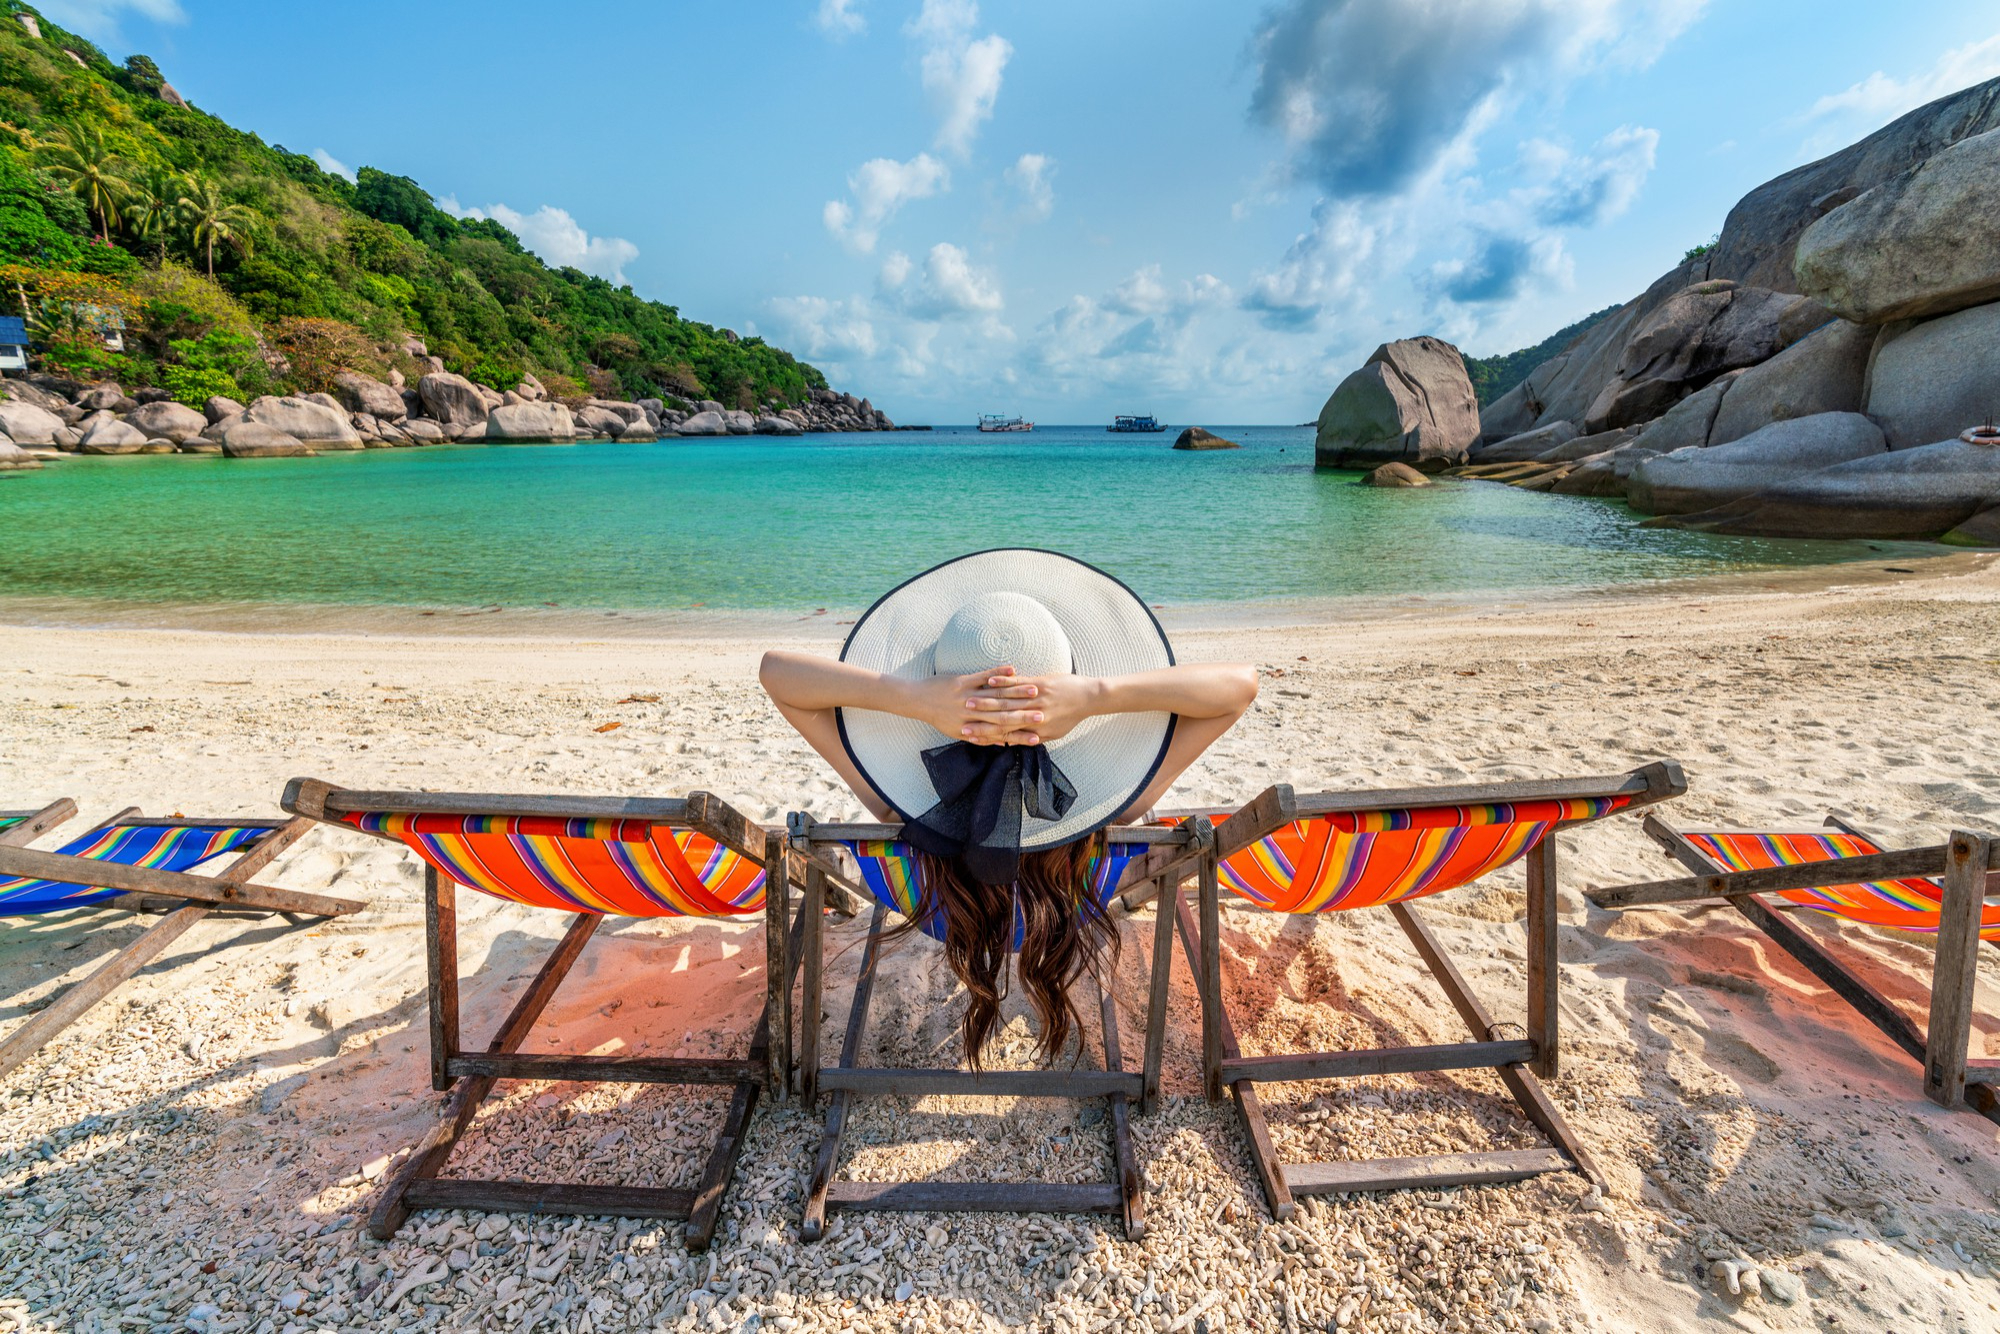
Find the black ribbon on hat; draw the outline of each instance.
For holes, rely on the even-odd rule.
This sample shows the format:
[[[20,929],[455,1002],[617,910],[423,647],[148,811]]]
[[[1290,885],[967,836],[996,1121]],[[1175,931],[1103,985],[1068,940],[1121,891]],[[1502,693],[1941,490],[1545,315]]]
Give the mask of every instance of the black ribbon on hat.
[[[1013,884],[1018,874],[1023,814],[1050,821],[1061,819],[1073,804],[1077,792],[1044,746],[982,746],[959,741],[923,751],[922,758],[939,799],[936,805],[904,826],[904,841],[933,856],[959,859],[967,872],[984,885]]]

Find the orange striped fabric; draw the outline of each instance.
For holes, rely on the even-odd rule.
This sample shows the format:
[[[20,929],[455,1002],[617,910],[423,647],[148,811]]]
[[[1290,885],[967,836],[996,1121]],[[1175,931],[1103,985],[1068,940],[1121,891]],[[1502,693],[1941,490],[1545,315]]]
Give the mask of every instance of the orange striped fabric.
[[[1919,877],[1779,892],[1778,897],[1825,914],[1865,924],[1918,933],[1936,933],[1939,922],[1943,888],[1936,879]],[[1870,839],[1845,832],[1828,830],[1797,833],[1713,832],[1686,834],[1687,840],[1728,870],[1740,871],[1874,854],[1884,851]],[[1988,903],[1982,909],[1981,937],[2000,942],[2000,906]]]
[[[341,817],[359,829],[396,838],[457,883],[492,896],[536,907],[630,917],[739,916],[763,911],[764,872],[761,865],[697,833],[639,821],[462,815],[415,815],[356,812]]]
[[[1339,813],[1292,822],[1221,862],[1220,881],[1243,899],[1275,911],[1297,914],[1339,911],[1401,902],[1463,886],[1522,857],[1559,824],[1598,818],[1629,804],[1629,797]]]

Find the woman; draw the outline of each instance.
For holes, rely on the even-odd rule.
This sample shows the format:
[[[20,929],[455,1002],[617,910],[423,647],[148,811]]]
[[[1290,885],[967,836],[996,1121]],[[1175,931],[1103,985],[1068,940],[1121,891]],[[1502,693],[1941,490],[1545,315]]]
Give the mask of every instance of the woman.
[[[838,661],[777,650],[764,655],[759,679],[783,715],[832,766],[878,820],[899,821],[919,860],[917,915],[891,934],[923,929],[943,940],[948,962],[970,996],[963,1026],[965,1049],[973,1068],[998,1018],[1010,945],[1040,1030],[1039,1054],[1047,1061],[1062,1052],[1080,1025],[1068,987],[1116,951],[1117,935],[1093,882],[1099,829],[1140,819],[1179,775],[1250,707],[1258,691],[1254,668],[1227,664],[1176,665],[1163,631],[1143,602],[1109,575],[1057,553],[1016,549],[976,553],[928,571],[887,594],[856,623]]]

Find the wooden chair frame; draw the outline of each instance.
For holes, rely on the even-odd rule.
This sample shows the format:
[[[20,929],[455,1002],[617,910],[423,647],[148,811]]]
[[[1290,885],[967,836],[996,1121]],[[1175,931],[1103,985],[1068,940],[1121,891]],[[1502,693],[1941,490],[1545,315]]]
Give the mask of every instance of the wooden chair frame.
[[[1539,1083],[1559,1074],[1556,835],[1564,826],[1549,831],[1526,856],[1527,1011],[1524,1038],[1506,1038],[1438,942],[1406,902],[1386,906],[1474,1037],[1472,1042],[1244,1057],[1221,995],[1219,866],[1224,860],[1292,822],[1330,814],[1406,808],[1627,796],[1630,810],[1682,794],[1687,785],[1678,765],[1666,760],[1620,776],[1297,796],[1288,785],[1270,788],[1219,824],[1198,870],[1199,926],[1177,893],[1174,914],[1202,1002],[1205,1092],[1218,1101],[1226,1087],[1236,1105],[1258,1176],[1275,1220],[1291,1217],[1297,1196],[1512,1182],[1551,1171],[1574,1170],[1602,1188],[1604,1179]],[[1288,1164],[1277,1155],[1255,1087],[1259,1082],[1290,1082],[1459,1069],[1493,1069],[1526,1117],[1551,1140],[1554,1148]]]
[[[390,1239],[414,1210],[457,1208],[574,1215],[604,1215],[685,1220],[684,1241],[691,1252],[709,1247],[751,1115],[762,1092],[783,1097],[789,1063],[790,975],[787,912],[789,860],[782,835],[768,832],[711,794],[696,791],[683,799],[587,798],[343,790],[315,780],[297,778],[285,789],[284,809],[352,831],[340,815],[353,812],[625,819],[694,830],[765,867],[766,999],[746,1058],[731,1059],[523,1054],[520,1047],[602,921],[600,913],[579,913],[482,1051],[461,1047],[456,910],[457,884],[425,862],[426,945],[432,1087],[451,1093],[437,1122],[387,1184],[371,1211],[367,1230],[378,1239]],[[733,1094],[695,1189],[447,1178],[440,1174],[483,1103],[501,1079],[727,1086]]]
[[[1736,829],[1676,829],[1651,816],[1645,823],[1645,832],[1695,876],[1691,879],[1635,884],[1587,894],[1599,907],[1617,909],[1721,898],[1921,1066],[1925,1097],[1947,1108],[1963,1104],[2000,1123],[2000,1060],[1970,1058],[1969,1053],[1983,899],[2000,891],[2000,838],[1957,830],[1944,845],[1733,873],[1689,840],[1689,835],[1801,832]],[[1807,934],[1780,915],[1800,906],[1764,899],[1760,894],[1920,876],[1940,876],[1943,889],[1927,1031],[1922,1031],[1888,999]],[[1879,840],[1830,815],[1824,826],[1881,844]]]
[[[24,845],[75,816],[78,807],[67,797],[34,812],[0,812],[0,817],[22,819],[0,832],[0,877],[27,877],[125,891],[114,898],[78,904],[77,908],[107,908],[138,912],[166,909],[164,917],[0,1041],[0,1079],[15,1070],[54,1037],[162,953],[197,922],[215,912],[279,913],[296,922],[300,915],[334,917],[360,911],[360,902],[254,884],[250,880],[313,827],[310,819],[146,818],[134,806],[121,811],[88,830],[91,834],[118,827],[174,827],[221,825],[269,830],[212,876],[169,871],[31,850]]]
[[[1118,1214],[1130,1241],[1145,1236],[1144,1179],[1134,1152],[1128,1117],[1134,1100],[1149,1112],[1157,1100],[1171,953],[1170,927],[1163,913],[1156,928],[1143,1066],[1137,1073],[1123,1067],[1116,1007],[1099,978],[1088,979],[1100,1021],[1104,1070],[984,1071],[863,1067],[856,1064],[867,1025],[887,906],[875,904],[839,1055],[833,1066],[821,1065],[819,1027],[824,991],[824,938],[821,909],[830,888],[865,897],[820,850],[847,841],[895,841],[902,826],[887,824],[821,824],[799,812],[789,818],[791,846],[805,860],[801,942],[803,989],[799,1060],[800,1094],[809,1109],[823,1089],[831,1094],[804,1209],[801,1236],[809,1242],[824,1236],[828,1211],[1053,1212]],[[1104,1183],[839,1181],[835,1177],[848,1112],[855,1096],[985,1095],[1105,1100],[1118,1180]],[[1128,866],[1120,887],[1187,874],[1195,864],[1207,823],[1178,828],[1120,827],[1118,842],[1153,844],[1147,855]]]

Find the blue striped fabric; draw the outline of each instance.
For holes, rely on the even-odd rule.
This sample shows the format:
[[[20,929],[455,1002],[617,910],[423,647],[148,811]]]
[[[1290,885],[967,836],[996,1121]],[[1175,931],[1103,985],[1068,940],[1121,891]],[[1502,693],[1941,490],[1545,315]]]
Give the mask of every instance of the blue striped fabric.
[[[184,872],[214,858],[258,842],[274,831],[263,827],[245,827],[217,824],[196,826],[137,825],[110,828],[86,834],[58,850],[61,854],[123,865]],[[112,897],[123,891],[83,885],[25,878],[0,878],[0,915],[24,915],[86,906]]]
[[[913,917],[919,900],[917,859],[913,850],[906,843],[848,841],[844,844],[856,857],[864,887],[891,911]],[[1145,844],[1111,844],[1108,855],[1093,861],[1095,891],[1100,905],[1108,900],[1117,888],[1128,864],[1145,853]],[[924,933],[941,942],[945,939],[942,920],[923,923]],[[1019,948],[1023,926],[1017,913],[1013,949]]]

